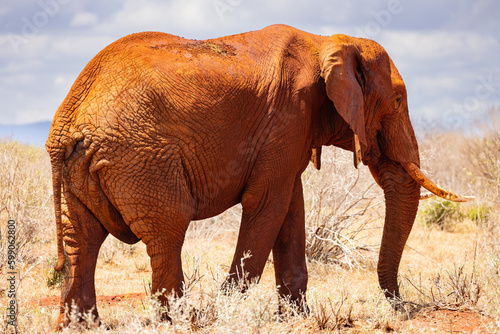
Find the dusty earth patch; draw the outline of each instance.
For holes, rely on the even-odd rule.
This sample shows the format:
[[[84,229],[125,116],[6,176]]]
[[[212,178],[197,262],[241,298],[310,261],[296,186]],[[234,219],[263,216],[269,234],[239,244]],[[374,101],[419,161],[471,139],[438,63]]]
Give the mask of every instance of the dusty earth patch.
[[[421,329],[427,332],[444,333],[493,333],[495,326],[494,322],[492,318],[475,312],[467,312],[444,310],[436,310],[438,311],[427,312],[407,321],[404,321],[402,326],[399,330]]]
[[[125,303],[133,305],[141,304],[141,302],[147,303],[147,297],[145,293],[131,293],[129,294],[125,294],[110,296],[97,296],[97,303],[100,304],[111,305],[121,303]],[[50,296],[31,301],[28,305],[33,306],[42,306],[47,307],[60,305],[60,296]]]

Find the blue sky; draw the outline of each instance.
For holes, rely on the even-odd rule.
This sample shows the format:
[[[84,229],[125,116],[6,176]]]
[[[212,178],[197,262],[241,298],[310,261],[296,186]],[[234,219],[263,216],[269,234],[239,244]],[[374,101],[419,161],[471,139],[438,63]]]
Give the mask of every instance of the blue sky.
[[[76,78],[88,61],[104,47],[119,38],[131,33],[151,30],[167,32],[188,38],[205,39],[259,29],[271,24],[282,23],[313,33],[325,35],[340,33],[374,39],[384,46],[394,61],[407,85],[410,113],[415,127],[452,129],[467,126],[485,115],[492,106],[500,105],[500,2],[496,0],[421,0],[342,1],[312,0],[114,0],[93,1],[89,0],[3,0],[0,4],[0,124],[23,124],[50,120]]]

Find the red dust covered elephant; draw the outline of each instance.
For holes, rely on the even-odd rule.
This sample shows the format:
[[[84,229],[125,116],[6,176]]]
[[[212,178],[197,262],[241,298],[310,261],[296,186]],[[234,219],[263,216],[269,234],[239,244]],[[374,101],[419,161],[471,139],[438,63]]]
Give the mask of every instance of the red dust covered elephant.
[[[55,115],[46,146],[51,158],[57,231],[58,256],[57,271],[66,266],[66,277],[63,287],[59,324],[67,324],[63,307],[74,302],[81,312],[92,310],[97,317],[94,275],[99,248],[109,233],[125,243],[145,242],[151,261],[153,291],[166,291],[159,299],[165,304],[167,293],[182,294],[183,280],[181,249],[189,222],[214,216],[238,203],[242,204],[243,212],[236,250],[226,283],[237,281],[245,252],[252,255],[243,261],[247,279],[258,279],[272,250],[278,294],[302,305],[308,279],[305,254],[304,205],[301,176],[310,161],[320,169],[322,145],[334,145],[354,152],[355,165],[363,161],[384,191],[386,204],[385,222],[378,266],[379,283],[388,298],[399,298],[397,275],[402,252],[417,212],[421,185],[438,195],[456,201],[466,200],[436,186],[420,172],[418,146],[409,117],[405,84],[386,51],[374,41],[341,35],[326,37],[310,34],[284,25],[274,25],[258,31],[204,41],[189,40],[163,33],[151,32],[129,35],[106,47],[83,70]]]

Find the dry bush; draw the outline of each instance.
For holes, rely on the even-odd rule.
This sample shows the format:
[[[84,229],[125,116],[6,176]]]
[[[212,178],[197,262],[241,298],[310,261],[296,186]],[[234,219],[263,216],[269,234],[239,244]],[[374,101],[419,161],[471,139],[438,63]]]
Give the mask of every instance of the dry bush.
[[[500,122],[497,122],[499,109],[492,109],[486,122],[476,124],[476,130],[469,133],[437,133],[426,136],[420,143],[423,166],[427,173],[442,186],[463,194],[476,196],[475,200],[468,203],[453,203],[435,198],[421,203],[418,220],[428,227],[433,227],[446,232],[475,233],[474,263],[470,267],[453,263],[451,269],[444,269],[423,280],[412,275],[403,277],[402,283],[411,286],[419,299],[416,306],[417,309],[480,310],[491,309],[496,310],[500,305],[498,278],[499,266],[498,256],[500,240],[497,219],[500,213],[497,207],[500,187]],[[460,240],[462,236],[457,234],[456,238]]]
[[[491,198],[494,202],[498,202],[500,198],[500,128],[498,131],[487,134],[484,138],[478,138],[471,142],[471,151],[472,163],[475,168],[475,180],[478,184],[485,192],[485,197]]]
[[[420,148],[422,167],[430,177],[440,185],[463,195],[470,195],[475,196],[475,200],[471,202],[458,204],[435,198],[421,203],[418,219],[428,227],[436,226],[440,229],[452,232],[458,230],[465,225],[485,227],[494,222],[490,219],[495,211],[495,207],[500,198],[500,109],[492,108],[487,118],[481,122],[476,123],[474,129],[467,132],[455,132],[433,133],[424,135],[420,142]]]
[[[482,122],[476,122],[473,127],[466,132],[448,132],[430,133],[423,135],[419,141],[422,164],[422,168],[437,183],[456,192],[473,195],[481,202],[487,202],[498,201],[500,193],[500,108],[492,108]]]
[[[361,251],[370,251],[375,249],[377,245],[368,243],[367,237],[371,235],[373,230],[380,227],[381,210],[383,206],[383,198],[381,190],[374,181],[366,167],[354,168],[352,161],[352,153],[335,148],[324,148],[322,159],[322,170],[317,171],[310,166],[303,176],[306,210],[306,253],[309,260],[325,263],[334,263],[350,268],[357,267],[362,256]]]
[[[481,132],[478,136],[472,138],[468,141],[467,150],[470,162],[470,173],[474,184],[480,191],[480,195],[484,198],[496,204],[500,201],[500,108],[492,108],[489,113],[486,121],[477,125]]]
[[[192,238],[213,238],[219,235],[229,235],[233,236],[238,231],[240,224],[242,212],[242,208],[241,204],[237,204],[219,215],[203,220],[191,222],[188,229],[187,235]]]
[[[471,164],[471,172],[472,182],[477,191],[483,207],[477,210],[476,216],[481,219],[481,232],[479,246],[479,251],[486,260],[484,271],[487,279],[483,290],[486,300],[486,307],[492,315],[496,317],[500,327],[500,256],[500,226],[499,222],[500,214],[500,107],[489,109],[489,113],[483,122],[477,124],[477,128],[481,130],[478,135],[470,140],[468,147],[468,151]]]
[[[339,302],[333,304],[331,300],[327,303],[323,301],[317,301],[311,311],[311,317],[316,324],[319,330],[339,330],[353,327],[353,323],[354,321],[352,317],[353,305],[348,299],[347,295],[341,294]]]
[[[458,148],[454,160],[461,164],[463,171],[454,186],[465,188],[469,187],[469,194],[477,196],[474,202],[457,206],[458,220],[472,221],[477,226],[478,252],[484,260],[480,271],[482,284],[481,295],[484,296],[483,307],[490,310],[490,313],[500,319],[500,313],[496,310],[500,309],[500,257],[500,227],[498,223],[500,216],[498,205],[500,201],[500,108],[496,107],[489,110],[489,114],[480,122],[475,123],[475,131],[467,135],[461,135],[460,139],[457,134],[447,142],[455,142]],[[469,272],[468,278],[478,277],[475,272]],[[464,274],[459,277],[466,281]],[[470,281],[470,285],[475,285]],[[443,154],[442,150],[439,154]]]
[[[419,141],[419,148],[421,159],[421,168],[431,179],[439,185],[445,188],[461,194],[468,194],[475,195],[474,189],[470,186],[470,172],[471,166],[469,160],[468,145],[469,139],[459,132],[443,132],[424,135]]]
[[[6,259],[7,253],[7,240],[6,236],[7,222],[11,219],[15,221],[16,233],[16,269],[20,270],[23,266],[42,261],[34,256],[33,247],[39,242],[43,243],[53,235],[54,230],[52,225],[53,217],[51,194],[52,190],[50,168],[48,161],[48,156],[43,149],[27,146],[14,141],[2,141],[0,145],[0,272],[4,273],[2,269],[7,263]]]
[[[118,264],[116,259],[122,255],[126,257],[134,257],[135,253],[136,245],[130,245],[123,242],[109,235],[105,241],[100,248],[99,257],[105,264]],[[141,266],[139,263],[136,265]]]
[[[485,285],[485,277],[478,277],[473,264],[473,268],[468,268],[463,264],[450,269],[437,273],[423,281],[420,276],[416,276],[412,273],[402,275],[402,286],[404,290],[414,289],[414,293],[418,299],[410,302],[402,302],[403,308],[410,313],[416,313],[422,310],[431,310],[472,311],[480,311],[478,304],[479,300],[482,296]]]

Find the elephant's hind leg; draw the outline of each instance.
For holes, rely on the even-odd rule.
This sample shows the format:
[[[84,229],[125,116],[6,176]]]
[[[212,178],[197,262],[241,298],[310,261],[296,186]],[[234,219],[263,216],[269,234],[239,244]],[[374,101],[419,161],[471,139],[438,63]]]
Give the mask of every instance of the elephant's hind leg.
[[[121,213],[133,233],[144,243],[151,262],[152,274],[152,294],[161,302],[162,306],[168,306],[168,297],[173,295],[177,297],[181,296],[183,292],[183,273],[181,259],[181,251],[187,229],[194,214],[194,206],[190,191],[180,173],[171,172],[167,174],[180,176],[166,178],[162,175],[155,175],[154,170],[148,170],[149,174],[138,176],[128,176],[125,171],[116,174],[127,180],[127,186],[124,190],[117,188],[109,189],[112,198],[118,198],[117,208]],[[163,313],[162,318],[168,319],[167,313]],[[164,172],[158,169],[160,173]]]
[[[144,243],[151,262],[152,272],[152,294],[157,296],[163,306],[168,306],[167,299],[172,293],[177,296],[182,295],[183,279],[183,274],[181,262],[181,251],[186,231],[195,211],[194,202],[186,181],[181,160],[177,155],[166,151],[153,155],[148,151],[126,164],[122,161],[112,161],[110,166],[99,170],[99,180],[108,198],[113,199],[113,204],[133,233]],[[141,152],[141,147],[135,148],[130,146],[126,148],[130,152]],[[151,157],[146,163],[142,160],[143,156]],[[168,318],[168,314],[164,313],[162,318]]]
[[[70,321],[71,312],[74,312],[72,306],[75,305],[79,314],[76,315],[79,320],[83,321],[82,315],[86,315],[90,312],[93,316],[95,320],[91,325],[99,323],[98,313],[96,307],[96,297],[94,277],[95,269],[99,250],[108,233],[85,205],[70,192],[64,191],[62,206],[62,217],[66,259],[66,263],[60,310],[58,325],[68,325]]]
[[[132,224],[132,229],[142,240],[146,245],[147,252],[150,257],[152,272],[152,296],[158,298],[162,306],[169,307],[168,300],[169,297],[180,297],[183,293],[184,279],[181,258],[181,251],[186,231],[192,217],[186,214],[191,213],[192,209],[187,209],[183,212],[177,209],[187,207],[184,205],[179,205],[172,208],[171,204],[160,203],[156,212],[144,217]],[[169,319],[168,312],[162,312],[162,317],[164,320]]]

